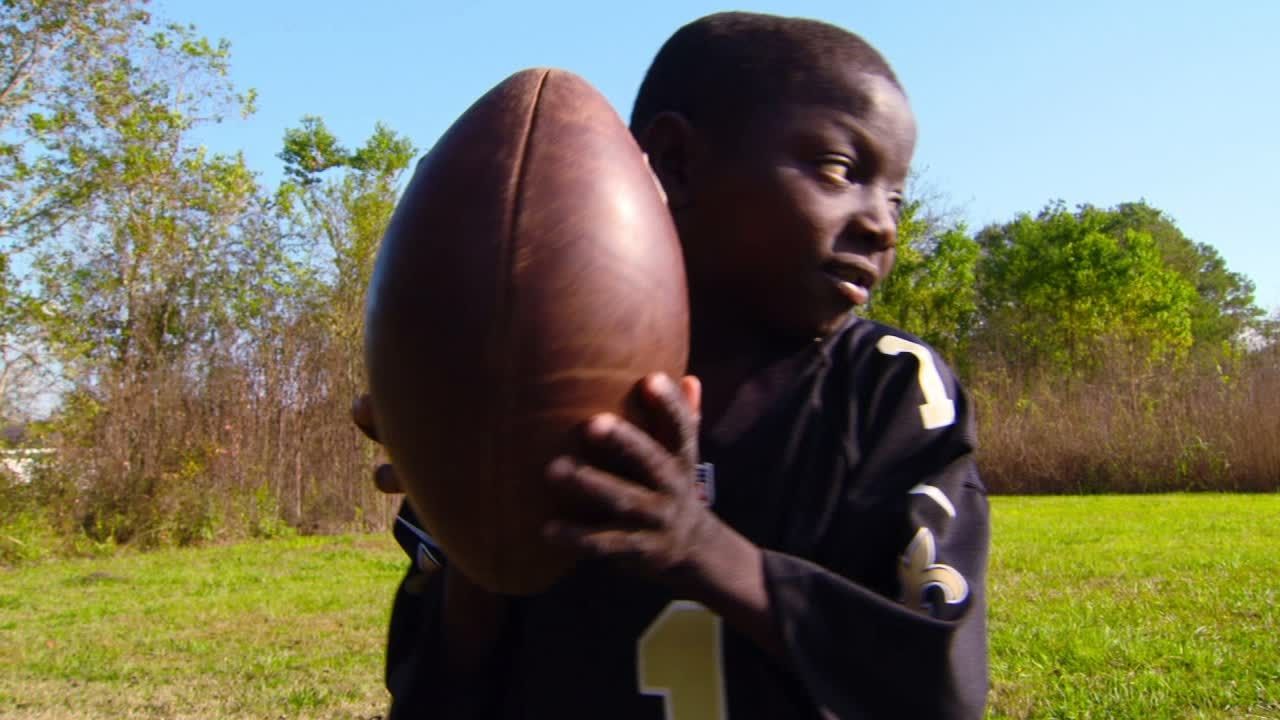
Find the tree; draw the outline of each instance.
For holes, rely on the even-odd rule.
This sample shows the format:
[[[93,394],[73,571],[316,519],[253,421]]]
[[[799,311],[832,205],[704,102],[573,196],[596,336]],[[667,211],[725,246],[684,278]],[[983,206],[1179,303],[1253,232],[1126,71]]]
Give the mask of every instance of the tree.
[[[109,356],[117,366],[209,334],[231,311],[245,306],[206,291],[235,286],[234,274],[253,264],[260,248],[235,247],[233,226],[242,221],[251,206],[261,208],[252,174],[237,156],[212,156],[189,142],[190,131],[233,110],[251,112],[253,94],[237,95],[228,78],[229,45],[211,43],[187,26],[154,24],[143,0],[5,0],[0,57],[7,61],[0,101],[0,253],[6,272],[4,276],[5,326],[0,330],[7,347],[36,347],[58,360],[58,372],[72,379],[101,377],[96,359]]]
[[[286,130],[281,158],[285,162],[286,180],[276,195],[296,234],[314,244],[326,291],[321,304],[332,330],[356,352],[362,330],[364,294],[370,280],[376,253],[398,198],[400,179],[416,152],[411,141],[379,123],[370,137],[354,152],[343,147],[319,117],[306,116],[299,127]]]
[[[1146,361],[1182,358],[1194,341],[1190,317],[1198,296],[1190,282],[1166,265],[1151,235],[1127,228],[1121,236],[1114,232],[1114,214],[1085,206],[1072,213],[1060,202],[1046,207],[1037,217],[1022,215],[1013,222],[986,228],[977,237],[984,253],[979,265],[979,304],[982,321],[979,334],[983,349],[1025,367],[1047,367],[1081,374],[1097,370],[1105,354],[1098,351],[1104,347]]]
[[[69,154],[92,166],[98,184],[56,234],[40,237],[33,254],[49,339],[68,371],[90,380],[101,376],[100,367],[145,369],[197,355],[228,325],[230,311],[243,305],[232,297],[252,283],[261,243],[247,243],[240,224],[261,208],[256,181],[240,156],[213,155],[190,141],[190,132],[201,124],[218,121],[227,109],[242,104],[227,78],[228,45],[213,45],[187,27],[170,25],[140,40],[84,82],[93,89],[81,121],[95,130],[66,137]]]
[[[31,249],[57,234],[65,222],[76,215],[103,182],[93,155],[85,149],[93,146],[96,129],[94,113],[94,80],[108,70],[113,59],[135,44],[150,18],[139,3],[132,0],[5,0],[0,6],[0,145],[0,347],[0,376],[3,380],[3,416],[13,419],[31,415],[33,397],[56,381],[57,367],[48,361],[48,347],[40,327],[48,308],[34,292],[30,281]]]
[[[152,543],[196,541],[223,532],[277,532],[282,519],[297,527],[344,527],[394,511],[365,481],[373,457],[345,417],[347,406],[364,379],[359,351],[364,290],[376,250],[414,148],[381,125],[361,148],[349,152],[314,118],[287,135],[284,155],[290,177],[274,195],[265,193],[239,154],[215,154],[193,142],[193,130],[237,112],[252,112],[253,93],[239,94],[229,78],[229,46],[210,42],[189,26],[156,23],[133,0],[1,0],[6,15],[4,57],[15,59],[0,109],[0,322],[0,398],[16,398],[14,378],[22,378],[33,361],[55,371],[66,392],[49,426],[58,446],[57,481],[75,499],[54,509],[78,508],[61,526],[86,528],[95,538]]]
[[[875,295],[868,312],[868,317],[919,335],[951,362],[962,368],[968,363],[967,348],[977,314],[976,273],[979,249],[962,224],[947,221],[931,213],[922,199],[907,202],[900,217],[895,268]]]
[[[9,204],[7,248],[21,255],[30,275],[19,286],[29,298],[25,327],[36,329],[67,388],[55,426],[60,439],[59,470],[84,492],[85,523],[98,537],[142,537],[156,543],[173,534],[174,517],[191,517],[177,537],[190,539],[208,532],[215,487],[211,471],[239,397],[217,396],[216,388],[235,387],[227,378],[251,382],[255,371],[240,362],[250,324],[272,301],[270,295],[284,253],[270,205],[241,156],[211,153],[191,140],[194,129],[236,112],[250,112],[253,96],[238,94],[229,78],[229,45],[210,42],[187,25],[157,25],[126,2],[70,3],[91,9],[115,41],[105,48],[80,37],[86,61],[59,63],[43,96],[33,90],[26,108],[22,154],[12,167],[8,198],[27,198],[20,218]]]
[[[1130,230],[1150,235],[1166,265],[1194,286],[1199,300],[1193,306],[1191,318],[1193,342],[1198,350],[1216,351],[1235,342],[1262,318],[1262,310],[1254,303],[1254,285],[1246,276],[1227,269],[1225,261],[1215,249],[1207,244],[1194,242],[1184,234],[1165,213],[1142,202],[1123,203],[1116,207],[1105,224],[1107,233],[1119,236]]]
[[[133,0],[5,0],[0,7],[0,83],[0,238],[10,243],[35,240],[49,234],[103,183],[93,149],[98,136],[96,105],[103,99],[94,84],[111,74],[115,61],[135,46],[150,20],[141,3]]]
[[[345,419],[351,400],[366,387],[363,358],[363,325],[365,296],[378,247],[398,198],[400,179],[415,153],[411,142],[380,123],[369,138],[355,151],[345,148],[318,117],[304,117],[300,126],[287,130],[280,158],[284,161],[287,179],[277,191],[277,202],[288,223],[289,236],[310,249],[306,297],[289,333],[291,354],[287,361],[295,370],[285,382],[298,382],[306,386],[295,414],[314,452],[326,463],[307,470],[301,448],[285,503],[292,517],[301,517],[307,504],[362,509],[376,507],[381,501],[363,480],[373,459],[371,448],[347,425],[334,426],[334,419]],[[351,479],[340,483],[315,483],[314,491],[308,490],[309,476],[334,474]]]

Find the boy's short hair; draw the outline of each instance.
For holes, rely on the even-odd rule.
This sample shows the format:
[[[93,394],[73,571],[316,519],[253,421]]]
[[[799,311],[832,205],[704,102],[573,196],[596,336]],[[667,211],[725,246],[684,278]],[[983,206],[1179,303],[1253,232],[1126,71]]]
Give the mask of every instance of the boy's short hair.
[[[883,56],[862,38],[842,28],[816,20],[739,12],[722,12],[704,17],[679,28],[658,51],[639,89],[631,117],[631,130],[638,136],[660,112],[679,112],[695,127],[724,131],[741,125],[744,117],[760,106],[782,102],[819,101],[841,81],[837,68],[853,67],[885,78],[901,91],[901,85]]]

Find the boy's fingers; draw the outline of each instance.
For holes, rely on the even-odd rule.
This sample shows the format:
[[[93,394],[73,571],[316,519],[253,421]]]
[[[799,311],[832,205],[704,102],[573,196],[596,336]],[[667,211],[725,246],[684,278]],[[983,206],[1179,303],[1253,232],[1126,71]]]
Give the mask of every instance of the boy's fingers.
[[[642,487],[590,466],[576,464],[567,458],[555,459],[548,467],[547,476],[556,490],[572,497],[564,498],[573,505],[583,507],[591,517],[611,521],[625,520],[645,526],[656,527],[662,523],[661,513],[656,509],[652,492]]]
[[[655,373],[642,380],[640,390],[644,400],[642,404],[648,423],[647,428],[655,439],[671,453],[676,454],[690,461],[696,461],[696,447],[698,422],[697,407],[700,403],[701,387],[696,378],[686,378],[678,384],[665,374]]]
[[[670,466],[681,458],[669,451],[652,436],[634,425],[611,414],[601,414],[590,419],[584,428],[583,437],[584,453],[590,463],[656,490],[670,490],[666,477],[674,468]]]
[[[684,396],[689,407],[696,418],[700,418],[701,412],[702,388],[700,379],[695,376],[689,375],[682,378],[680,382],[680,388]]]
[[[367,437],[376,442],[380,442],[376,426],[371,397],[368,393],[359,395],[353,402],[351,409],[352,420]]]
[[[654,541],[648,534],[612,528],[602,528],[574,525],[552,522],[547,525],[543,535],[554,542],[574,548],[588,555],[598,557],[612,557],[616,559],[637,558],[652,554]]]
[[[392,494],[402,493],[403,491],[398,477],[390,464],[383,464],[374,469],[374,483],[377,489],[383,493]]]
[[[380,443],[373,411],[371,396],[367,393],[357,396],[352,404],[351,410],[352,420],[369,439]],[[390,464],[381,464],[375,468],[373,475],[375,487],[380,491],[387,494],[397,494],[405,492],[399,478]]]

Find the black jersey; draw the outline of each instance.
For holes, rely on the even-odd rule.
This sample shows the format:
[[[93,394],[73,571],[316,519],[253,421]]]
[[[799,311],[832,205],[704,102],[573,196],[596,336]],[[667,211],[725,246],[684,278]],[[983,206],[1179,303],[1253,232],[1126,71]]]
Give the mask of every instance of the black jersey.
[[[616,573],[604,562],[586,562],[544,594],[516,601],[511,632],[502,645],[505,666],[495,718],[682,720],[769,718],[974,718],[982,716],[987,686],[985,575],[989,534],[986,494],[973,464],[975,435],[970,403],[950,371],[920,340],[871,321],[854,320],[833,336],[761,371],[741,389],[721,421],[701,432],[703,468],[714,468],[713,512],[764,550],[765,582],[785,646],[785,659],[772,659],[701,606],[673,597],[664,587]],[[396,533],[415,562],[396,596],[388,645],[387,682],[393,698],[391,718],[430,717],[438,678],[437,625],[441,573],[430,573],[431,560],[416,535]]]

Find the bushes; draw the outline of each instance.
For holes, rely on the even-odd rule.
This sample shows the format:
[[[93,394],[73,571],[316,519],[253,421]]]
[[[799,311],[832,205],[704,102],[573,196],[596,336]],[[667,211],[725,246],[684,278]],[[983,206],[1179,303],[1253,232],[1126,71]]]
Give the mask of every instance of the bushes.
[[[364,438],[349,420],[350,401],[360,389],[346,350],[324,341],[320,331],[297,327],[276,345],[251,347],[238,358],[206,363],[134,368],[115,376],[104,373],[94,390],[71,394],[40,443],[57,451],[44,476],[30,485],[7,484],[0,524],[18,524],[19,508],[32,511],[20,521],[25,535],[37,526],[48,527],[55,536],[84,544],[88,550],[126,544],[140,548],[208,543],[250,537],[273,537],[292,533],[383,530],[393,518],[397,502],[374,489],[370,475],[378,458],[376,447]],[[38,559],[9,541],[5,562]],[[78,551],[74,546],[49,542],[48,532],[40,540],[51,552]]]
[[[1059,493],[1211,491],[1280,491],[1280,349],[1272,349],[1211,364],[1147,368],[1125,356],[1109,355],[1101,365],[1111,370],[1082,379],[1053,374],[1020,374],[1009,367],[987,365],[976,371],[969,384],[978,408],[981,470],[992,493]]]

